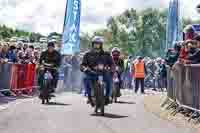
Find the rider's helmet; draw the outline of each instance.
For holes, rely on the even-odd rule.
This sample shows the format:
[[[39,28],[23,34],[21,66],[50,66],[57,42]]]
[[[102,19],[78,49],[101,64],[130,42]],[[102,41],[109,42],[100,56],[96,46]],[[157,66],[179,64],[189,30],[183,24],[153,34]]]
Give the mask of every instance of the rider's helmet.
[[[119,48],[118,47],[114,47],[111,52],[112,56],[120,56],[121,52]]]
[[[114,60],[116,59],[116,60],[120,58],[121,51],[120,50],[118,47],[114,47],[111,52],[111,54]]]
[[[104,39],[103,37],[99,36],[95,36],[92,40],[92,48],[99,49],[103,49]]]
[[[48,42],[47,46],[48,48],[51,47],[55,48],[55,46],[54,42],[50,42],[52,41]]]
[[[48,46],[48,52],[51,53],[54,51],[55,47],[55,46],[54,42],[48,42],[47,48]]]

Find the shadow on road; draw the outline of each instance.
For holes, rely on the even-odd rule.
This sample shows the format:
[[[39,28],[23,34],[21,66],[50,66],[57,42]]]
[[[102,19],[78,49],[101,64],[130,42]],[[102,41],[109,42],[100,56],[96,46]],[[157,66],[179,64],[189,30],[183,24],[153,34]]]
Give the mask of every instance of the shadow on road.
[[[6,104],[10,102],[12,102],[16,100],[16,97],[0,97],[0,105]]]
[[[118,101],[117,104],[137,104],[134,102],[130,102],[122,101]]]
[[[49,105],[62,106],[70,106],[72,104],[67,104],[56,102],[50,102],[47,104],[45,104],[49,106]]]
[[[99,114],[91,114],[91,116],[102,117],[116,119],[125,118],[129,116],[125,116],[113,114],[105,113],[104,116],[102,116]]]

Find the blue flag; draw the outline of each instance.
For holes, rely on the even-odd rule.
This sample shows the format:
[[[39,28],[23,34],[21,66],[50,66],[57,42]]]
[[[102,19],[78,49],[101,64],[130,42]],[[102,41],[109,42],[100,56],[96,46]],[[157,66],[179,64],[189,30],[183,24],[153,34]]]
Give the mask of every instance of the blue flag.
[[[81,1],[79,0],[67,0],[67,2],[65,14],[63,33],[62,40],[62,47],[61,52],[63,55],[67,55],[75,53],[80,51],[80,38],[79,34],[80,30],[80,24],[81,6]]]
[[[180,25],[181,27],[180,18],[180,12],[179,14],[180,9],[179,4],[179,0],[170,0],[168,14],[167,27],[167,31],[166,36],[167,34],[166,41],[166,47],[167,49],[173,47],[174,42],[180,40],[181,36]]]

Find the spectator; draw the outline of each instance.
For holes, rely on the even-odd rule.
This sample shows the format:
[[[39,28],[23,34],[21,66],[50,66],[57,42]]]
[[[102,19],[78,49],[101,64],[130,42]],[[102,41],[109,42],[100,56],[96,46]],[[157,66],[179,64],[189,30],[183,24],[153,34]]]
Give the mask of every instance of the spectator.
[[[190,42],[183,42],[182,45],[181,52],[180,50],[179,60],[178,58],[179,63],[183,63],[185,59],[186,60],[187,59],[189,52],[188,43]]]
[[[160,69],[161,83],[162,81],[161,85],[162,83],[162,87],[167,88],[167,71],[166,64],[164,60],[161,61]]]
[[[15,63],[16,62],[17,62],[16,49],[17,48],[13,45],[11,45],[8,52],[8,56],[9,62]]]
[[[24,44],[23,49],[23,50],[25,53],[28,48],[28,44]]]
[[[23,43],[22,42],[18,42],[17,45],[17,52],[23,51]]]
[[[144,84],[145,72],[146,72],[145,68],[145,64],[142,57],[138,57],[136,61],[134,63],[132,67],[132,71],[134,75],[135,79],[135,92],[136,94],[139,88],[139,85],[141,85],[141,92],[142,94],[146,93],[144,91]]]
[[[194,63],[192,64],[196,64],[200,63],[200,35],[198,35],[194,37],[194,39],[196,42],[196,48],[194,52],[190,54],[188,58],[189,62]]]
[[[174,49],[168,49],[166,56],[165,62],[166,60],[167,64],[168,65],[171,67],[175,64],[178,59],[178,58],[180,54],[181,49],[181,45],[180,42],[176,42],[174,46]]]
[[[27,48],[24,56],[24,63],[27,64],[34,62],[33,61],[33,52],[35,52],[31,50],[33,49]]]
[[[2,44],[0,42],[0,55],[2,51]]]
[[[184,40],[189,40],[193,39],[193,38],[195,35],[195,30],[193,26],[191,25],[187,25],[184,29]]]
[[[38,50],[34,50],[33,55],[33,62],[31,63],[37,64],[39,61],[40,54]]]
[[[8,45],[4,44],[1,51],[0,56],[0,62],[3,63],[9,62],[8,61],[8,57],[9,59],[8,52]]]

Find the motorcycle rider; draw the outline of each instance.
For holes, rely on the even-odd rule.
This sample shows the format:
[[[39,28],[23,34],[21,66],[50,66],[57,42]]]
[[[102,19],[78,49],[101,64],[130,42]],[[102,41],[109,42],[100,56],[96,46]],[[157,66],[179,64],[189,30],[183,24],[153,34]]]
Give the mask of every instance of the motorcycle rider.
[[[48,42],[48,47],[47,45],[48,49],[46,51],[42,52],[40,57],[39,64],[42,65],[43,65],[43,63],[51,64],[52,66],[50,67],[55,68],[56,68],[60,67],[61,63],[61,55],[56,49],[55,51],[55,46],[54,42]],[[51,91],[52,93],[55,92],[55,88],[57,87],[58,77],[58,70],[56,69],[51,69],[50,72],[51,73],[53,77],[53,81],[52,86],[54,86],[50,89],[52,89]],[[39,77],[40,79],[39,80],[41,86],[41,82],[43,78],[44,72],[45,71],[41,71],[39,75],[40,75]]]
[[[115,67],[119,67],[119,69],[118,73],[119,77],[118,77],[120,81],[120,86],[119,84],[121,90],[122,86],[122,82],[121,77],[122,73],[124,70],[124,61],[125,60],[121,59],[120,55],[121,57],[121,52],[119,48],[118,47],[114,47],[112,50],[112,53],[111,51],[112,58],[114,62]],[[121,96],[121,93],[120,94]]]
[[[94,72],[98,64],[98,62],[103,62],[106,67],[112,68],[113,64],[112,58],[109,52],[105,52],[103,49],[104,40],[103,37],[97,36],[95,36],[92,41],[92,49],[84,55],[80,69],[81,69],[81,71],[85,73],[84,84],[88,94],[88,103],[90,103],[93,107],[94,105],[91,94],[92,85],[93,81],[96,81],[98,77],[98,75],[90,72],[92,71],[89,70],[94,70]],[[103,75],[103,79],[106,85],[106,94],[105,103],[106,105],[109,104],[109,99],[111,94],[112,82],[112,78],[111,71],[105,71]]]

